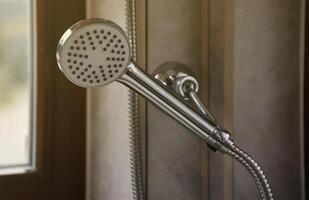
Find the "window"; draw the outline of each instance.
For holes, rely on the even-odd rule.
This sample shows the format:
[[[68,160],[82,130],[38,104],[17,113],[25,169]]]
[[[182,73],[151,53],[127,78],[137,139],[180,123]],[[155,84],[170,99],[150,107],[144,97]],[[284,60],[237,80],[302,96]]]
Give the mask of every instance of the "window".
[[[63,1],[47,0],[0,0],[0,141],[0,200],[84,200],[85,192],[85,114],[86,108],[85,104],[86,96],[85,89],[77,87],[70,83],[57,68],[55,56],[57,42],[66,29],[78,20],[85,18],[85,0],[67,0]],[[75,9],[69,9],[73,4]]]
[[[0,91],[0,174],[17,173],[21,173],[34,168],[35,153],[34,149],[35,141],[35,113],[35,107],[34,103],[35,97],[35,58],[35,36],[33,14],[33,0],[0,0]]]

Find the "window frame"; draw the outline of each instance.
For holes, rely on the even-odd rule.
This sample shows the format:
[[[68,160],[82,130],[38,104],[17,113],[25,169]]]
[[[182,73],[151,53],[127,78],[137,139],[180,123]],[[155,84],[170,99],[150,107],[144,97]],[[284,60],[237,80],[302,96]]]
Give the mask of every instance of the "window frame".
[[[34,128],[36,140],[35,145],[36,156],[35,157],[36,169],[28,173],[0,175],[0,193],[1,199],[45,200],[68,199],[80,200],[85,198],[85,179],[86,123],[86,91],[70,83],[57,68],[55,56],[57,43],[60,37],[67,28],[72,24],[85,17],[86,7],[85,0],[36,0],[35,7],[33,11],[35,19],[35,30],[36,46],[35,55],[36,71],[35,69],[36,78],[33,79],[36,84],[35,110],[36,120]],[[74,9],[69,8],[74,5]]]

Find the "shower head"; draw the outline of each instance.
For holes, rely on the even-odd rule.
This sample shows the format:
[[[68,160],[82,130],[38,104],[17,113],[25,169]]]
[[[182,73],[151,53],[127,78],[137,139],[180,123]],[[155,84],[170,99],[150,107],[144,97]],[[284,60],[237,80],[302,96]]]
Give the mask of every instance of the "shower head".
[[[264,174],[256,163],[246,154],[233,145],[233,141],[229,139],[229,134],[221,129],[213,122],[195,110],[178,96],[174,94],[161,83],[142,70],[130,61],[130,47],[129,42],[123,30],[116,24],[110,21],[103,19],[89,19],[78,22],[67,30],[61,38],[58,45],[56,56],[58,66],[69,80],[78,85],[84,87],[102,86],[114,81],[117,81],[131,88],[142,95],[163,111],[188,128],[197,135],[206,141],[212,148],[224,153],[231,155],[239,160],[247,167],[254,177],[257,177],[256,181],[259,186],[263,198],[265,195],[265,190],[268,198],[273,200],[271,191]]]
[[[206,118],[169,90],[160,82],[142,70],[130,61],[130,46],[127,38],[124,32],[119,26],[112,22],[104,19],[88,19],[79,22],[72,26],[64,33],[59,42],[56,55],[58,66],[69,80],[82,87],[87,87],[102,86],[115,81],[119,82],[129,87],[142,95],[158,107],[208,142],[208,144],[223,152],[225,147],[218,141],[214,137],[218,132],[216,124]]]
[[[87,19],[79,22],[75,24],[66,31],[61,38],[58,44],[56,58],[57,56],[57,62],[59,67],[69,80],[78,85],[83,87],[102,86],[116,80],[125,72],[130,60],[130,48],[128,40],[123,30],[116,24],[108,20],[102,19]]]

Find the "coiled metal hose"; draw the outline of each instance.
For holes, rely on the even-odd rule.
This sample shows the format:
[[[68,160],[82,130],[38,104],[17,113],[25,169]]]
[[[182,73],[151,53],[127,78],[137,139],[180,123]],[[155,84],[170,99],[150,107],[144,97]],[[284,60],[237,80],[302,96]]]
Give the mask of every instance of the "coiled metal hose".
[[[238,161],[246,168],[253,178],[257,186],[261,196],[262,200],[274,200],[274,199],[270,186],[266,177],[264,173],[260,167],[254,159],[236,145],[230,143],[225,151],[225,153],[229,155],[233,158]]]
[[[273,195],[270,186],[266,177],[264,173],[259,166],[255,160],[244,151],[236,145],[233,141],[228,138],[230,138],[230,134],[222,129],[219,123],[218,123],[199,98],[196,92],[193,90],[189,92],[189,96],[195,105],[203,115],[215,123],[218,127],[217,131],[214,132],[213,135],[222,145],[223,153],[230,155],[234,159],[240,162],[248,171],[253,178],[257,186],[261,196],[262,200],[274,200]]]
[[[274,198],[269,184],[265,174],[255,160],[239,147],[230,139],[230,133],[229,133],[223,129],[218,126],[218,128],[213,132],[212,137],[213,137],[221,144],[220,146],[220,150],[221,152],[231,156],[234,159],[240,162],[248,171],[253,178],[257,186],[259,191],[262,198],[262,200],[274,200]]]
[[[139,101],[138,94],[133,91],[129,89],[128,99],[129,103],[129,125],[130,161],[131,176],[132,194],[134,200],[144,200],[143,178],[142,167],[142,155],[140,138],[140,130],[139,107]],[[127,34],[129,39],[133,62],[134,60],[135,62],[137,57],[136,52],[136,21],[135,0],[126,0],[126,28]]]
[[[263,200],[266,199],[266,195],[264,191],[264,189],[262,183],[261,183],[259,178],[254,169],[240,156],[233,151],[229,150],[228,149],[226,153],[231,156],[231,157],[239,162],[245,167],[250,174],[254,180],[257,186],[259,192]]]

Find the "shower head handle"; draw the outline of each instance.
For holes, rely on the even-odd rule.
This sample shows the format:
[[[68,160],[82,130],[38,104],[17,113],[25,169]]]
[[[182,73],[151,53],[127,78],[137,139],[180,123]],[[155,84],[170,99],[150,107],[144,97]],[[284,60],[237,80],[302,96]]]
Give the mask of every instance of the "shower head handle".
[[[214,123],[204,116],[198,112],[189,105],[177,95],[172,92],[164,85],[158,80],[153,77],[131,62],[127,67],[127,70],[117,81],[127,86],[135,91],[144,97],[160,109],[192,131],[207,142],[212,148],[213,151],[215,149],[225,153],[226,150],[224,146],[216,140],[214,136],[219,132],[218,127]]]

